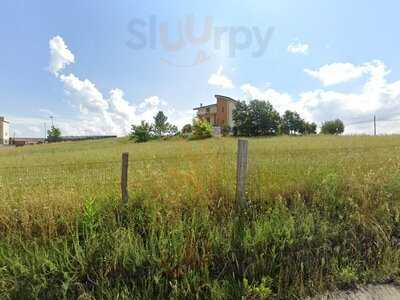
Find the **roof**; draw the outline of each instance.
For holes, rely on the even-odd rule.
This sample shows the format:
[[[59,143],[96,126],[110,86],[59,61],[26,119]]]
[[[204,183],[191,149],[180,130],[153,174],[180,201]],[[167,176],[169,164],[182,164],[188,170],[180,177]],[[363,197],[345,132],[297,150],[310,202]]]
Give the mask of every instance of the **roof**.
[[[208,108],[218,105],[216,104],[211,104],[209,105],[205,105],[192,109],[194,110],[198,110],[204,108]]]
[[[227,101],[229,101],[235,103],[239,103],[240,101],[234,99],[227,96],[219,95],[215,95],[215,98],[220,99]]]
[[[241,101],[238,101],[234,99],[227,96],[219,95],[215,95],[215,98],[220,99],[226,101],[232,102],[236,104],[240,102]],[[211,105],[207,105],[194,108],[193,110],[198,110],[203,108],[207,108],[218,105],[216,104],[209,104]]]

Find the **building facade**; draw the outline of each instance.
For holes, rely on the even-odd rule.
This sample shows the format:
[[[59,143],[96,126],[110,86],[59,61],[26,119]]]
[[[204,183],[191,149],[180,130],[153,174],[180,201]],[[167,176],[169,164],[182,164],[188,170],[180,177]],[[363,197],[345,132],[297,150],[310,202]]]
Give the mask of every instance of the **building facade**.
[[[197,111],[197,116],[198,118],[207,120],[210,124],[216,127],[223,128],[221,127],[227,126],[234,127],[233,116],[233,111],[236,106],[238,101],[226,96],[219,95],[215,95],[216,100],[217,100],[215,104],[208,105],[204,106],[201,103],[200,107],[194,108],[195,111]]]
[[[7,145],[9,144],[10,135],[9,132],[9,122],[6,121],[4,117],[0,117],[0,144]]]

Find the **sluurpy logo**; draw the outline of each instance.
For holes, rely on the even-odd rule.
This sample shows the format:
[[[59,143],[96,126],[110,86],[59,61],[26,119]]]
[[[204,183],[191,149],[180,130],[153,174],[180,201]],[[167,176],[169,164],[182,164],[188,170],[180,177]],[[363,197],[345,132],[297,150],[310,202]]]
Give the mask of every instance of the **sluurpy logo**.
[[[213,17],[208,16],[201,20],[196,28],[194,15],[188,15],[183,18],[176,21],[173,26],[167,21],[159,21],[156,15],[151,15],[147,19],[135,18],[130,21],[128,25],[128,30],[130,37],[126,44],[131,50],[142,50],[148,48],[155,50],[162,50],[162,55],[171,54],[175,54],[187,50],[194,52],[194,57],[190,58],[190,62],[181,62],[173,61],[169,58],[161,57],[161,61],[172,66],[181,67],[192,67],[203,63],[211,59],[214,54],[219,51],[226,51],[228,57],[235,58],[239,51],[250,50],[252,57],[257,58],[263,56],[266,52],[275,29],[271,26],[265,28],[261,28],[257,26],[216,26]]]

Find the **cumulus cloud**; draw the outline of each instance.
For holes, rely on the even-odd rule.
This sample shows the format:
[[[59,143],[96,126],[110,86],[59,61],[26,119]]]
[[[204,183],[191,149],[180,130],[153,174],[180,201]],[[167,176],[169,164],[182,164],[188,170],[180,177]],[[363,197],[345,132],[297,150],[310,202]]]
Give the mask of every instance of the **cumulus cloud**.
[[[388,133],[399,132],[400,128],[400,122],[393,122],[393,118],[396,118],[400,112],[400,81],[388,83],[386,77],[390,72],[382,61],[374,61],[361,65],[366,69],[365,74],[368,74],[368,78],[364,83],[361,91],[357,92],[343,92],[331,90],[321,89],[305,91],[297,95],[292,95],[269,88],[263,90],[248,84],[242,85],[241,89],[248,99],[256,99],[270,101],[277,109],[281,113],[287,109],[296,111],[309,121],[320,123],[329,119],[340,118],[345,121],[346,129],[346,133],[368,133],[368,128],[371,127],[373,115],[376,114],[381,127],[381,132]]]
[[[49,71],[58,77],[59,72],[64,69],[67,65],[75,63],[75,58],[73,53],[69,50],[62,37],[56,36],[49,40],[50,56]]]
[[[125,98],[125,93],[120,89],[116,88],[109,91],[108,95],[104,95],[96,85],[90,79],[82,79],[73,74],[66,75],[61,73],[67,65],[74,62],[74,56],[61,37],[57,36],[50,40],[50,70],[60,81],[63,85],[69,102],[79,113],[76,119],[71,120],[59,121],[58,125],[65,134],[81,135],[102,134],[114,134],[120,136],[128,134],[132,124],[138,124],[142,120],[150,122],[153,121],[153,116],[161,109],[171,118],[170,121],[178,125],[182,125],[191,121],[192,111],[190,115],[186,112],[178,112],[169,108],[168,103],[157,96],[151,96],[136,104],[132,103]]]
[[[349,63],[336,63],[325,65],[316,70],[305,69],[304,71],[309,75],[314,78],[319,80],[325,86],[329,86],[350,81],[361,77],[364,75],[370,74],[372,76],[382,76],[385,71],[386,66],[380,61],[374,61],[370,62],[360,65],[356,65]]]
[[[211,75],[208,81],[208,84],[211,85],[220,87],[224,89],[230,89],[234,88],[233,82],[225,75],[223,73],[223,66],[220,66],[216,73]]]
[[[306,43],[298,42],[294,42],[290,44],[289,45],[287,49],[288,52],[294,54],[299,54],[304,55],[308,54],[310,47],[310,45]]]

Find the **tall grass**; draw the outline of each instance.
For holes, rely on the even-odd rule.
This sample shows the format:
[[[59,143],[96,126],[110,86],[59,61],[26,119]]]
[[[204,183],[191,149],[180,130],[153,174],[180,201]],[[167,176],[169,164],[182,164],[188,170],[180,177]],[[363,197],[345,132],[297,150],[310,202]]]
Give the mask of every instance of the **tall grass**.
[[[320,137],[249,139],[249,174],[247,190],[248,207],[243,221],[234,214],[236,140],[230,138],[191,142],[184,141],[154,142],[138,145],[123,139],[47,145],[8,150],[0,152],[0,216],[0,299],[11,299],[234,299],[295,299],[337,288],[351,288],[361,283],[397,281],[400,258],[400,138],[396,136],[382,137]],[[119,194],[120,154],[126,151],[130,152],[129,184],[130,198],[128,207],[122,207]]]

